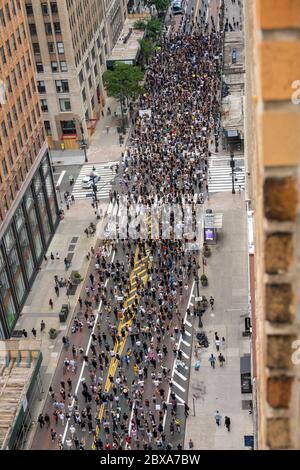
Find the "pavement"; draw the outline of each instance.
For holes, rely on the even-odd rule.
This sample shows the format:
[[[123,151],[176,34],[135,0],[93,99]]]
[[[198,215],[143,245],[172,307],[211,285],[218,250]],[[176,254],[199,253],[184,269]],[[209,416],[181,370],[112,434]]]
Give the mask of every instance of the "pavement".
[[[250,342],[248,337],[243,337],[242,333],[244,329],[244,316],[248,310],[247,244],[246,209],[243,194],[219,193],[211,196],[204,206],[223,213],[223,228],[220,234],[217,245],[212,246],[212,255],[207,260],[205,271],[209,281],[208,287],[201,287],[200,295],[204,295],[208,298],[212,295],[215,300],[214,312],[209,307],[202,318],[203,330],[209,339],[209,347],[199,352],[199,360],[194,354],[192,358],[188,402],[190,409],[190,415],[187,421],[185,440],[185,448],[188,448],[188,442],[191,437],[194,443],[194,449],[245,449],[244,442],[244,436],[253,434],[253,421],[248,409],[242,409],[247,405],[246,401],[252,400],[252,394],[241,394],[240,357],[246,354],[250,354]],[[224,335],[225,341],[225,349],[220,349],[226,361],[223,367],[216,363],[216,368],[212,369],[208,359],[211,353],[218,356],[214,340],[215,331],[221,339]],[[221,427],[217,426],[214,419],[214,413],[217,409],[222,416]],[[231,418],[232,427],[229,433],[224,426],[224,419],[225,415]],[[198,331],[198,319],[194,318],[193,350],[197,341],[195,336]],[[195,362],[200,360],[200,369],[195,371]]]

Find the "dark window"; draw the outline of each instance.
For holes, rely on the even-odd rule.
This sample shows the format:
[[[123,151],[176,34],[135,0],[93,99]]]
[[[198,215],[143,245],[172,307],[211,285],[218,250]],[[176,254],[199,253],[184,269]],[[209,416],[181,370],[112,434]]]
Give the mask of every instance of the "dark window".
[[[69,87],[68,80],[55,80],[56,88],[57,93],[68,93],[69,91]]]
[[[38,92],[41,93],[46,93],[46,89],[45,82],[43,81],[37,81]]]
[[[52,28],[51,23],[45,23],[45,29],[46,35],[52,35]]]
[[[32,43],[34,54],[40,54],[40,47],[38,43]]]
[[[38,73],[42,73],[44,71],[43,67],[43,63],[41,62],[37,62],[36,65],[36,69]]]
[[[50,121],[44,121],[44,125],[47,136],[51,136],[52,134],[51,126]]]
[[[31,36],[36,36],[37,34],[36,25],[34,23],[30,23],[32,24],[29,24],[29,28]]]
[[[54,44],[53,42],[48,42],[48,49],[50,54],[55,53],[55,49]]]
[[[76,129],[75,124],[73,120],[68,120],[70,121],[61,121],[61,127],[63,136],[64,135],[72,135],[76,134]]]
[[[58,9],[57,4],[56,2],[52,2],[50,3],[51,9],[52,14],[56,14],[58,13]]]
[[[48,8],[48,4],[46,3],[42,3],[41,6],[42,12],[44,16],[48,16],[49,14]]]
[[[54,28],[55,34],[61,34],[61,29],[60,22],[54,22],[53,25],[54,23]]]
[[[56,61],[51,61],[51,66],[52,72],[54,72],[55,73],[59,71],[58,66],[58,62]]]

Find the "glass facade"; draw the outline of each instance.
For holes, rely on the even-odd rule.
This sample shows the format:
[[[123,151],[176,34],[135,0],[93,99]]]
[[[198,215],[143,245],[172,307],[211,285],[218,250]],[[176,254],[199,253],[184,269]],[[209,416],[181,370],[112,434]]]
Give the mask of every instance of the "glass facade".
[[[12,218],[8,228],[0,240],[0,339],[8,338],[11,334],[36,275],[41,262],[59,222],[57,200],[48,152],[46,153],[42,161]]]

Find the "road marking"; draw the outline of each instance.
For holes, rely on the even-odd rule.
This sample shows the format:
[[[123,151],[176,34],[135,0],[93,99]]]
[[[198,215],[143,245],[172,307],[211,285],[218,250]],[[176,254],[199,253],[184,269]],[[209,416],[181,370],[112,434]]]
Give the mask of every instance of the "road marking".
[[[191,334],[191,333],[187,331],[185,331],[185,335],[189,336],[190,338]]]
[[[173,385],[177,387],[177,388],[183,392],[187,391],[179,384],[175,381],[173,379],[172,384]]]
[[[188,305],[189,305],[192,297],[195,285],[195,281],[193,281],[193,282],[189,299]],[[171,376],[172,379],[174,376],[174,372],[176,368],[176,360],[174,360]],[[165,425],[167,416],[167,412],[165,412],[163,420],[163,428],[165,428]],[[171,388],[169,387],[167,400],[165,401],[169,402],[170,400]],[[182,355],[187,358],[189,358],[189,356],[187,356],[182,350]],[[186,403],[181,398],[176,396],[182,403]],[[187,311],[185,315],[184,322],[188,321],[187,320]],[[179,346],[182,338],[182,336],[180,333],[179,344]]]
[[[101,300],[99,305],[94,323],[94,325],[90,336],[86,350],[85,355],[89,355],[88,354],[92,340],[92,334],[94,334],[97,323],[102,305],[102,300]],[[75,390],[75,395],[77,395],[82,378],[84,370],[86,365],[85,360],[82,366],[77,384]],[[69,422],[67,421],[63,435],[62,439],[62,443],[64,443],[67,433],[69,425]],[[114,250],[112,257],[111,263],[113,263],[116,252]],[[73,398],[72,403],[72,407],[74,407],[75,401]],[[107,286],[109,279],[107,279],[105,283],[105,287]]]
[[[174,370],[175,374],[177,374],[182,380],[186,381],[188,379],[183,375],[176,369],[175,368],[175,372]]]
[[[190,343],[189,343],[186,341],[182,339],[181,342],[188,347],[190,347]]]
[[[189,356],[183,351],[181,351],[181,352],[184,358],[185,357],[187,359],[189,359]]]
[[[185,324],[188,325],[190,327],[192,327],[192,324],[187,320],[186,319]]]
[[[179,396],[176,394],[175,393],[176,398],[183,404],[185,404],[185,400],[184,400]]]
[[[65,170],[63,171],[62,171],[58,180],[56,184],[56,186],[57,186],[59,187],[66,172]]]

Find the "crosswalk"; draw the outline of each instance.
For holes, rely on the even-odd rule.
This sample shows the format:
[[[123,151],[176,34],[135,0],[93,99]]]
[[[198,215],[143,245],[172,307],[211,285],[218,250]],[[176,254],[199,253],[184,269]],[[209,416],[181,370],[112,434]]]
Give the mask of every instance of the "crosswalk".
[[[216,158],[211,158],[209,163],[208,172],[208,185],[209,193],[223,192],[232,191],[232,176],[229,157],[218,157]],[[245,168],[244,159],[241,157],[237,157],[235,160],[235,187],[236,191],[243,190],[245,187]]]
[[[92,188],[83,188],[82,181],[83,177],[90,175],[94,168],[97,175],[101,177],[100,181],[97,184],[97,197],[99,200],[108,198],[111,187],[111,183],[115,176],[115,167],[118,162],[108,162],[110,163],[95,164],[91,164],[83,165],[79,174],[74,184],[72,193],[75,199],[93,198],[93,192]],[[113,165],[113,171],[111,168]]]

